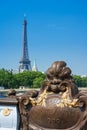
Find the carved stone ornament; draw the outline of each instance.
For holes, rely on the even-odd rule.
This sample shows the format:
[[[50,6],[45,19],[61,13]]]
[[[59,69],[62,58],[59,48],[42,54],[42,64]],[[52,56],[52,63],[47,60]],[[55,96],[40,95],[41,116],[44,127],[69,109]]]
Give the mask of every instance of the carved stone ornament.
[[[11,112],[12,111],[8,108],[4,108],[2,111],[2,114],[5,116],[9,116]]]
[[[79,91],[78,88],[75,83],[73,78],[72,77],[70,68],[65,65],[67,64],[63,61],[55,61],[47,71],[46,74],[46,78],[39,92],[35,91],[35,90],[21,96],[16,96],[17,100],[18,100],[20,116],[21,120],[20,126],[20,130],[87,130],[87,92],[85,91]]]

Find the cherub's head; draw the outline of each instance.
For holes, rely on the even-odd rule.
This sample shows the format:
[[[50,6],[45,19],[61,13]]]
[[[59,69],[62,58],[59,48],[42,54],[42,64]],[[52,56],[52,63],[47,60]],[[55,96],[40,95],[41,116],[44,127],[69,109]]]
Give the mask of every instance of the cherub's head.
[[[59,80],[63,80],[71,77],[71,71],[69,67],[66,67],[66,63],[63,61],[57,61],[53,63],[50,68],[49,67],[46,73],[46,76],[47,80],[57,83],[55,82],[59,82]]]

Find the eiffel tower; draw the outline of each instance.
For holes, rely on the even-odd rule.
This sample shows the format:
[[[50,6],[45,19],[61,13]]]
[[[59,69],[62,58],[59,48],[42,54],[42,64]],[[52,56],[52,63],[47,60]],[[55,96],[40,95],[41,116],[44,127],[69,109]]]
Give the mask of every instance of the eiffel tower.
[[[28,71],[26,70],[31,71],[31,61],[29,60],[28,51],[27,37],[27,21],[25,17],[24,16],[23,27],[23,44],[22,53],[22,57],[19,63],[19,72]]]

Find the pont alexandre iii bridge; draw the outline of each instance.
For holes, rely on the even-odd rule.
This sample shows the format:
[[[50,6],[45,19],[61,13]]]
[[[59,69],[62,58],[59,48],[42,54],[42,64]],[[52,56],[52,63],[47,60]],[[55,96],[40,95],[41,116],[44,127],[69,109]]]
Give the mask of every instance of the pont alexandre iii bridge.
[[[41,90],[33,90],[25,91],[20,94],[16,93],[18,92],[12,89],[7,92],[8,95],[6,97],[0,98],[0,130],[87,130],[87,91],[85,90],[79,90],[76,84],[75,83],[73,78],[71,74],[71,70],[64,61],[57,61],[52,64],[50,68],[47,69],[46,74],[46,78],[40,89]]]

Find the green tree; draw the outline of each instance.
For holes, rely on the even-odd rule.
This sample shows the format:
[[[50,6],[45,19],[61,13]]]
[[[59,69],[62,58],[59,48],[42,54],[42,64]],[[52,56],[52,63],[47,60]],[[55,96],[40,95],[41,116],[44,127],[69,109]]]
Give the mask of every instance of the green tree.
[[[36,78],[39,79],[37,78],[42,78],[44,81],[45,77],[45,74],[44,74],[40,72],[26,71],[24,71],[24,72],[16,74],[14,74],[14,76],[16,84],[17,89],[19,86],[25,86],[31,88],[29,87],[33,87],[33,83]]]
[[[40,78],[35,78],[33,82],[33,88],[40,88],[42,85],[44,81],[42,77],[38,77]]]
[[[75,81],[75,83],[76,83],[78,87],[87,87],[87,77],[83,77],[76,75],[73,76],[73,77]]]

